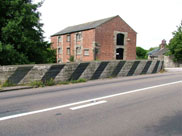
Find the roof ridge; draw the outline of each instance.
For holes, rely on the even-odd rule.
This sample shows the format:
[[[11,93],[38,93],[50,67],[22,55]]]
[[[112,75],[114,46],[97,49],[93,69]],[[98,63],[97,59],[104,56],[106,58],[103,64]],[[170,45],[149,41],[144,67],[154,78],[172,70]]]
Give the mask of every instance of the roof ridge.
[[[97,22],[97,21],[103,21],[103,20],[107,20],[107,19],[109,20],[116,17],[116,16],[108,17],[103,19],[99,19],[94,21],[90,21],[85,23],[81,23],[82,24],[72,25],[72,26],[68,26],[68,27],[72,27],[72,26],[79,26],[79,25],[84,25],[84,24],[93,23],[93,22]],[[118,16],[118,15],[117,15]]]
[[[115,16],[114,16],[102,19],[97,20],[84,23],[76,25],[66,27],[66,28],[58,32],[51,36],[61,35],[62,34],[66,34],[79,31],[87,30],[95,28],[107,22],[108,21],[109,21],[114,18],[118,16],[119,15]]]

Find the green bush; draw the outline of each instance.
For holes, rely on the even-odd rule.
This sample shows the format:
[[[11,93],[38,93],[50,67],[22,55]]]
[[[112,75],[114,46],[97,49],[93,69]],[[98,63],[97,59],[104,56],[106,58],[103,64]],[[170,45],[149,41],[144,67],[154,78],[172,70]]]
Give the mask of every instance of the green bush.
[[[69,60],[70,62],[74,62],[74,56],[72,56],[74,55],[70,56]]]

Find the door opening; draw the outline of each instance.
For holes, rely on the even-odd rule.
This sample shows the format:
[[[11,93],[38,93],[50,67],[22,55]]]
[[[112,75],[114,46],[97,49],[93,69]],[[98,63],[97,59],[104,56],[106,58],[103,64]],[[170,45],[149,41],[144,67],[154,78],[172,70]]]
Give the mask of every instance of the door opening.
[[[123,60],[124,50],[123,48],[119,48],[117,49],[116,50],[116,59],[119,60]]]

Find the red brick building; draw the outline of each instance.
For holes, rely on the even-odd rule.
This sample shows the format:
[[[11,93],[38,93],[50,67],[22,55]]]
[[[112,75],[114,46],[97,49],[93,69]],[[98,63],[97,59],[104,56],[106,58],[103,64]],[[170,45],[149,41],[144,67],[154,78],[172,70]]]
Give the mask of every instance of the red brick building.
[[[113,60],[117,59],[122,60],[135,60],[136,58],[136,32],[122,19],[118,16],[113,16],[115,17],[112,17],[96,21],[86,23],[74,26],[72,26],[68,27],[57,33],[51,36],[52,48],[56,49],[57,51],[57,61],[58,63],[63,62],[69,62],[71,57],[75,61],[81,61],[104,60]]]

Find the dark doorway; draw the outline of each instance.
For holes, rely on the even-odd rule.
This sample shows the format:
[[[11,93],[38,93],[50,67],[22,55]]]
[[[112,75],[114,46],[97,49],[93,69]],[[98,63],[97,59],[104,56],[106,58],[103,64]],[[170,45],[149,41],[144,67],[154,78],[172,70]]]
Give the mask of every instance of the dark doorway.
[[[124,45],[124,34],[119,33],[118,35],[117,33],[117,45]]]
[[[124,49],[120,48],[116,49],[116,59],[118,60],[122,60],[123,58]]]

